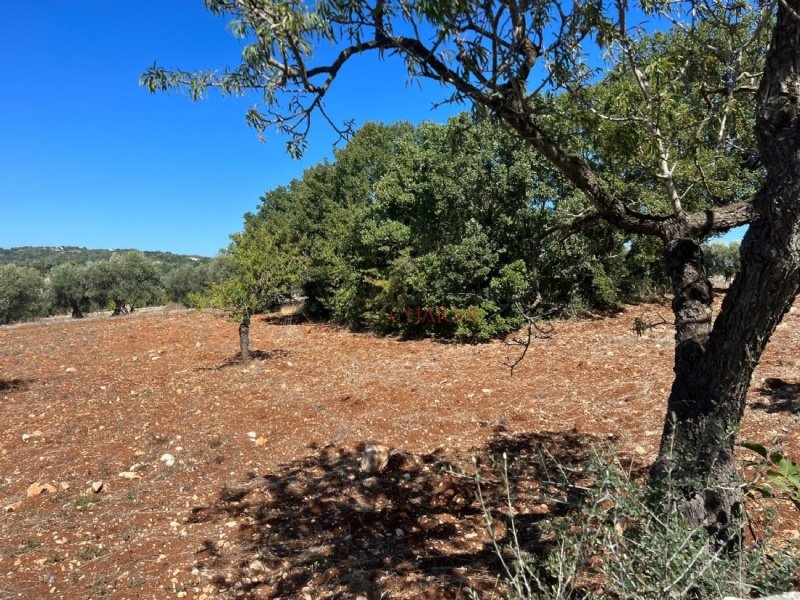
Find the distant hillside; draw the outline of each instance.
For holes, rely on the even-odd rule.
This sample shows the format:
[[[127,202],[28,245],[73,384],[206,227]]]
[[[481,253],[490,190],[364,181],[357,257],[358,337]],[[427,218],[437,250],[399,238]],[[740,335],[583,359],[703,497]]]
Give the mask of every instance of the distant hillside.
[[[7,249],[0,247],[0,265],[15,264],[19,266],[33,266],[45,270],[62,263],[74,262],[79,265],[94,261],[106,260],[113,255],[130,251],[130,249],[90,249],[79,247],[62,246],[46,247],[36,247],[27,246]],[[155,262],[167,268],[189,263],[198,263],[212,260],[207,257],[175,254],[170,252],[150,251],[143,251],[145,255]]]

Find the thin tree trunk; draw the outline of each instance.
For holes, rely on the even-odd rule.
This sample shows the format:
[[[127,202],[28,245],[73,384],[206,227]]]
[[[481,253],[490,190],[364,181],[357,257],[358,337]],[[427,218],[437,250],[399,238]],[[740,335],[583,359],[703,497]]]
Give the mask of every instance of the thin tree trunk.
[[[679,263],[692,253],[681,254],[681,247],[690,248],[682,240],[666,253],[675,289],[676,343],[675,378],[670,396],[660,451],[653,473],[656,482],[669,481],[691,523],[705,526],[721,540],[736,538],[741,512],[741,488],[733,449],[745,407],[746,392],[754,369],[772,333],[792,304],[800,288],[800,101],[800,22],[781,6],[759,94],[759,109],[756,130],[762,159],[767,169],[767,179],[754,202],[759,216],[746,233],[741,248],[741,271],[731,286],[709,336],[707,332],[706,288],[698,271],[696,281],[691,283],[694,258],[689,257],[682,268]],[[800,11],[799,0],[788,3]]]
[[[240,323],[239,328],[240,354],[242,362],[246,362],[250,360],[249,343],[250,315],[245,315]]]

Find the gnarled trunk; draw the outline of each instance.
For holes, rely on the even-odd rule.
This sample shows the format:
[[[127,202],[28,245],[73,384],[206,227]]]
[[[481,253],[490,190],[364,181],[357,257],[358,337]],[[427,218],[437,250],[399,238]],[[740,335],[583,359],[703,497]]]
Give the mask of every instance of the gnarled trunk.
[[[800,289],[800,21],[781,5],[759,94],[759,110],[756,128],[762,160],[767,168],[767,179],[754,202],[759,218],[750,226],[741,246],[741,270],[729,290],[712,330],[708,332],[710,297],[704,275],[697,269],[703,264],[689,251],[692,245],[683,239],[668,247],[667,258],[675,289],[676,339],[675,378],[668,403],[668,410],[659,456],[653,471],[656,481],[669,480],[691,522],[705,526],[723,540],[736,536],[741,504],[741,492],[733,448],[744,411],[746,393],[754,369],[770,337]],[[799,12],[800,0],[787,2]]]
[[[71,314],[72,318],[83,318],[84,316],[80,306],[79,302],[75,300],[70,300],[69,302],[72,312]]]
[[[117,316],[128,313],[127,309],[125,299],[114,299],[115,306],[111,316]]]

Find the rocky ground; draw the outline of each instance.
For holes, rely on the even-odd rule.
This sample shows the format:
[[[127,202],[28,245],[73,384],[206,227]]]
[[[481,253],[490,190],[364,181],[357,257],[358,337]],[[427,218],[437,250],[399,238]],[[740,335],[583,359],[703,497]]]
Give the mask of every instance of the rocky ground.
[[[644,470],[656,453],[671,375],[672,332],[669,326],[654,327],[640,337],[632,330],[637,315],[653,323],[670,308],[655,304],[632,307],[605,319],[556,321],[549,337],[536,340],[512,377],[506,362],[520,351],[501,342],[469,346],[358,335],[295,317],[254,320],[250,335],[258,357],[245,366],[235,360],[237,326],[213,314],[190,311],[149,311],[112,319],[57,320],[0,328],[0,598],[203,598],[240,596],[258,598],[464,598],[469,587],[482,590],[487,598],[501,591],[500,575],[469,474],[473,455],[490,478],[493,455],[541,456],[571,464],[612,445],[637,469]],[[742,436],[800,457],[798,406],[800,311],[793,308],[775,334],[754,377]],[[529,465],[524,477],[531,485],[518,497],[531,536],[552,509],[537,481],[541,469]],[[373,477],[358,471],[363,445],[374,441],[392,449],[387,469]],[[795,544],[799,536],[791,506],[775,502],[779,516],[771,521],[786,542]],[[763,504],[754,502],[750,512],[759,514]]]

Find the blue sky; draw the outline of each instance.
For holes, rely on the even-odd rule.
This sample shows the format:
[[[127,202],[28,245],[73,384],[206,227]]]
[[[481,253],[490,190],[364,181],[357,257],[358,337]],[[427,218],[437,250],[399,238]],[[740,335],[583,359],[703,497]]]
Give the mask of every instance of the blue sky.
[[[181,95],[152,95],[138,85],[139,74],[156,60],[165,67],[200,68],[236,64],[242,47],[226,31],[226,21],[205,11],[200,0],[43,0],[16,4],[0,18],[0,217],[0,248],[27,245],[71,245],[98,248],[133,248],[211,255],[228,243],[228,234],[240,230],[244,213],[257,207],[259,195],[300,175],[303,169],[329,155],[336,135],[320,122],[313,130],[310,148],[302,161],[291,160],[285,153],[285,140],[273,135],[263,144],[244,122],[245,111],[255,100],[211,96],[198,104]],[[460,108],[448,106],[431,113],[432,103],[445,97],[444,89],[431,82],[407,85],[401,61],[361,60],[352,64],[333,90],[327,107],[340,120],[444,120]]]
[[[200,0],[41,0],[15,4],[0,20],[0,182],[0,247],[69,245],[96,248],[136,248],[211,256],[227,245],[229,233],[240,230],[244,212],[255,209],[261,194],[300,175],[303,169],[329,155],[336,135],[320,121],[313,129],[309,149],[302,161],[291,160],[285,153],[285,140],[273,135],[263,144],[244,122],[245,111],[255,99],[210,97],[198,104],[181,95],[152,95],[138,85],[139,74],[156,60],[164,66],[191,69],[237,64],[242,46],[226,32],[226,21],[205,11]],[[431,112],[432,104],[446,97],[446,90],[430,82],[408,84],[401,60],[378,61],[376,56],[351,63],[331,91],[327,108],[339,120],[357,117],[357,123],[374,120],[442,121],[462,108],[450,105]]]

